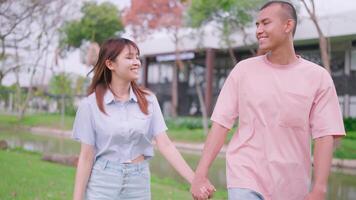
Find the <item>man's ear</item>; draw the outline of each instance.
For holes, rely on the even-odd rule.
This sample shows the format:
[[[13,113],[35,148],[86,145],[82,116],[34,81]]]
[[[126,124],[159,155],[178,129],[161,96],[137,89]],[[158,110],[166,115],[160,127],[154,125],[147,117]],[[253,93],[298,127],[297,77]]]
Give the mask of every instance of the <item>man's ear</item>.
[[[112,61],[107,59],[105,62],[106,67],[110,69],[111,70],[113,70],[114,66],[113,68]]]
[[[291,19],[287,19],[286,27],[285,32],[288,33],[292,33],[294,29],[295,25],[296,27],[295,21]]]
[[[287,19],[287,22],[285,26],[286,27],[285,30],[286,33],[290,33],[294,31],[293,30],[295,26],[296,25],[294,20],[290,19]]]

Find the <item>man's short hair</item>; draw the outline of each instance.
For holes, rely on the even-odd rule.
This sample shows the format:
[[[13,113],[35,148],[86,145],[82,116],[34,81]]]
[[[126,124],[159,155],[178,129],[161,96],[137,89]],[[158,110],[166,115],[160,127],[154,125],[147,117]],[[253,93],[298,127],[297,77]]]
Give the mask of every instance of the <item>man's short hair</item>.
[[[284,1],[269,1],[260,8],[260,11],[270,6],[275,4],[279,5],[286,11],[287,17],[295,21],[295,25],[293,29],[293,37],[296,31],[297,21],[297,15],[296,10],[292,3]]]

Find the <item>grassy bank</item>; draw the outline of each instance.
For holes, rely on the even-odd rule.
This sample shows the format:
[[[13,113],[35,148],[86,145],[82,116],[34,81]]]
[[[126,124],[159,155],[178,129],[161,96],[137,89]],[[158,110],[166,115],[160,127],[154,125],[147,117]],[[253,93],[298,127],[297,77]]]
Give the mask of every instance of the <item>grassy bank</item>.
[[[63,125],[61,122],[61,116],[58,114],[42,114],[30,115],[19,121],[16,116],[0,114],[0,132],[11,132],[17,127],[25,127],[42,126],[54,128],[62,128],[69,130],[71,129],[74,118],[73,116],[65,116]],[[200,143],[205,141],[206,137],[202,129],[189,129],[185,126],[181,127],[173,124],[169,119],[167,123],[169,129],[168,131],[169,137],[173,140],[177,141],[194,142]],[[347,133],[347,136],[342,139],[340,146],[336,150],[334,154],[334,158],[351,159],[356,159],[356,131],[351,131]],[[233,134],[229,134],[226,143],[230,140]],[[195,121],[189,126],[198,126],[193,124],[199,123]],[[234,129],[230,132],[233,132],[237,129]],[[181,123],[191,123],[189,122],[183,122]]]
[[[18,150],[0,151],[0,170],[1,174],[0,189],[0,199],[4,200],[17,199],[25,200],[42,199],[67,199],[71,199],[72,195],[74,181],[75,169],[71,167],[45,162],[40,159],[41,155],[37,153],[32,153],[17,149]],[[188,186],[179,183],[171,179],[160,179],[152,175],[151,183],[152,191],[152,199],[163,200],[171,199],[173,200],[190,199],[191,195],[188,191]]]

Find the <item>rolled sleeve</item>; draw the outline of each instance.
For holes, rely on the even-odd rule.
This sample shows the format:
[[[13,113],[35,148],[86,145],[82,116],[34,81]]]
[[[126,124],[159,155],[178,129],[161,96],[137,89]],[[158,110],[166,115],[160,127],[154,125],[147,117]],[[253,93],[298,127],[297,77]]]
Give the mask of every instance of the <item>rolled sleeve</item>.
[[[158,101],[155,95],[151,95],[153,96],[152,101],[153,110],[152,117],[150,123],[149,134],[153,136],[154,137],[156,137],[158,134],[163,133],[168,129],[165,123],[164,118],[161,111]]]
[[[84,99],[83,99],[79,105],[74,122],[73,127],[72,135],[73,139],[85,144],[94,145],[95,143],[95,132],[93,124],[93,117],[90,109],[90,105],[88,99],[86,98]]]
[[[340,108],[338,98],[334,84],[332,79],[328,73],[324,72],[322,79],[321,86],[315,97],[311,111],[310,116],[310,126],[313,139],[329,135],[340,136],[345,136],[345,131],[344,127],[343,120]]]

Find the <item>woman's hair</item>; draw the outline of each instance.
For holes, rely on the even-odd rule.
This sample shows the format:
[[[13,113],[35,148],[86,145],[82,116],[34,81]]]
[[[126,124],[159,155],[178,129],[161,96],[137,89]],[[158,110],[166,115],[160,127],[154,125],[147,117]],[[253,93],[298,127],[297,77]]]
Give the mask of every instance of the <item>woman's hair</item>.
[[[124,38],[113,38],[107,40],[101,45],[97,62],[92,70],[94,74],[93,78],[88,90],[88,96],[94,92],[95,92],[97,104],[101,112],[106,113],[104,108],[103,101],[104,95],[107,89],[109,89],[109,84],[111,83],[112,73],[110,69],[106,65],[106,60],[110,60],[110,61],[114,62],[117,57],[122,51],[126,47],[133,47],[139,52],[138,46],[132,41]],[[148,103],[146,97],[149,93],[148,90],[143,87],[138,86],[138,85],[135,81],[131,81],[131,86],[137,98],[140,109],[143,113],[148,114]]]

